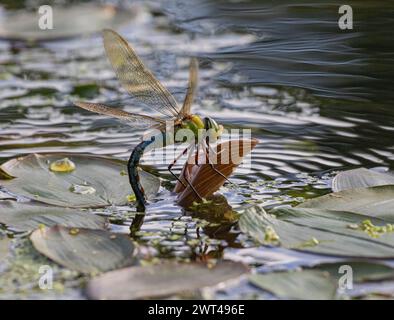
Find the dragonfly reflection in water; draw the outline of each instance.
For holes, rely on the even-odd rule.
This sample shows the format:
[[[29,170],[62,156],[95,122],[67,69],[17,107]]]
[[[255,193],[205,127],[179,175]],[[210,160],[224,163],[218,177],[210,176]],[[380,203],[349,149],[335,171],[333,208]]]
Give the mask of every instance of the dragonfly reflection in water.
[[[191,143],[175,159],[168,167],[171,174],[186,187],[186,184],[190,186],[197,197],[201,199],[201,197],[185,175],[180,179],[171,170],[176,161],[188,152],[189,160],[197,147],[197,154],[200,147],[205,152],[208,162],[215,173],[224,177],[221,172],[215,169],[214,164],[210,161],[209,152],[214,152],[209,143],[220,137],[224,128],[209,117],[202,118],[195,114],[191,114],[191,108],[198,81],[198,63],[196,59],[191,59],[188,89],[182,106],[180,107],[173,96],[155,77],[145,66],[125,39],[114,31],[108,29],[103,31],[104,47],[110,62],[120,82],[126,91],[137,101],[160,113],[162,117],[155,117],[147,115],[131,113],[118,109],[109,107],[101,103],[75,102],[75,105],[87,110],[117,118],[133,126],[140,128],[150,128],[159,129],[158,134],[145,139],[136,146],[132,152],[128,162],[128,173],[130,183],[136,197],[138,211],[145,211],[146,201],[145,193],[140,183],[137,169],[142,155],[148,146],[158,148],[175,143],[174,135],[181,129],[188,129],[192,134],[193,138]],[[166,129],[168,121],[172,121],[173,132],[168,133]]]

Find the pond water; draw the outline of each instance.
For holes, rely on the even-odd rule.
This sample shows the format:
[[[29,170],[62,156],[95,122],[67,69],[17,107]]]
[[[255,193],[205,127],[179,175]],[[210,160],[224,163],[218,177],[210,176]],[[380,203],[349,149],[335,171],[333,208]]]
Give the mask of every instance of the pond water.
[[[296,204],[306,199],[330,192],[331,179],[338,171],[359,167],[373,168],[382,172],[394,169],[394,121],[392,79],[394,72],[394,44],[392,35],[394,4],[390,1],[347,1],[354,9],[354,30],[341,31],[338,27],[338,2],[300,1],[292,3],[288,1],[215,1],[211,0],[175,1],[162,1],[132,4],[133,18],[117,28],[118,32],[130,41],[137,52],[163,83],[181,102],[187,85],[189,56],[197,56],[200,62],[200,85],[193,111],[202,115],[209,115],[228,128],[252,129],[252,136],[261,141],[252,153],[250,168],[241,168],[230,178],[238,187],[226,185],[220,190],[234,209],[248,203],[262,203],[267,207]],[[132,103],[120,86],[105,56],[100,35],[94,35],[33,43],[0,40],[0,162],[29,153],[64,152],[103,155],[126,160],[143,133],[114,120],[82,111],[71,104],[73,100],[111,101],[113,105],[127,105],[126,110],[143,110],[130,107]],[[148,208],[144,223],[135,238],[153,257],[186,260],[200,260],[209,257],[222,257],[243,262],[263,269],[290,268],[332,258],[279,249],[255,248],[253,243],[233,225],[223,227],[186,214],[174,203],[175,195],[170,192],[176,183],[167,170],[167,165],[145,156],[143,163],[148,170],[162,177],[164,187]],[[133,207],[107,208],[100,213],[111,217],[113,231],[127,233],[135,214]],[[20,285],[23,291],[8,283],[8,290],[0,292],[0,297],[31,297],[44,298],[50,294],[34,291],[27,275]],[[79,279],[59,268],[56,272],[67,279],[65,290],[51,293],[61,298],[82,298]],[[263,294],[246,284],[222,293],[216,297],[245,298]],[[41,264],[40,257],[31,257],[8,272],[8,277],[27,272],[22,266]],[[5,2],[3,10],[25,7],[25,2]],[[14,244],[16,252],[27,244],[22,233],[20,241]],[[3,232],[13,233],[4,227]]]

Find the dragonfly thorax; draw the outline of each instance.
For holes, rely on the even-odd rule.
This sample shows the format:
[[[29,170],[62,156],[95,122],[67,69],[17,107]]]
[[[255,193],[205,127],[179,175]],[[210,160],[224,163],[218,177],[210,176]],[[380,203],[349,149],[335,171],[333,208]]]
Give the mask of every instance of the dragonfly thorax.
[[[221,136],[223,130],[223,126],[217,124],[215,120],[209,117],[202,118],[197,115],[190,115],[184,122],[183,128],[186,128],[192,130],[194,135],[198,140],[203,134],[204,136],[207,132],[211,138],[215,139],[215,140]]]

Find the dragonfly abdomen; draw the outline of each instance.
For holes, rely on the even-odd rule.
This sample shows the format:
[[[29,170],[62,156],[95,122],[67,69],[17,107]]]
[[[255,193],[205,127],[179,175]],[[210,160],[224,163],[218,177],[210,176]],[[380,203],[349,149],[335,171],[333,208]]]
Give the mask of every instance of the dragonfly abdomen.
[[[128,164],[128,169],[129,181],[136,197],[137,205],[137,209],[140,211],[145,211],[146,199],[144,190],[140,182],[140,178],[138,172],[138,166],[141,158],[146,148],[150,145],[155,141],[155,137],[152,137],[152,139],[143,141],[136,146],[133,151],[129,159]]]

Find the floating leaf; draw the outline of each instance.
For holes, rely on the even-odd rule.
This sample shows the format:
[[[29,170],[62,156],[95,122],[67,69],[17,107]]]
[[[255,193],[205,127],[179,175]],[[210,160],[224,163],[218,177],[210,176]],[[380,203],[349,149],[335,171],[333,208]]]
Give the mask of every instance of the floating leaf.
[[[54,40],[64,38],[78,36],[85,34],[99,31],[104,28],[115,28],[129,21],[133,13],[125,9],[120,10],[114,6],[108,5],[103,6],[95,4],[80,4],[68,6],[53,6],[54,24],[54,28],[44,30],[40,29],[38,21],[39,16],[35,10],[30,12],[26,10],[11,12],[5,12],[0,18],[0,37],[15,40],[38,41]]]
[[[0,201],[0,222],[18,231],[26,231],[35,229],[41,225],[52,226],[59,224],[64,226],[73,227],[95,229],[105,229],[107,223],[107,219],[103,217],[74,209],[71,209],[48,206],[38,203],[25,203],[13,201]]]
[[[334,192],[350,189],[357,188],[369,187],[387,185],[394,185],[394,175],[383,173],[376,172],[365,168],[359,168],[351,170],[344,171],[335,176],[332,183],[332,188]]]
[[[283,208],[272,211],[273,214],[266,213],[262,207],[255,206],[245,210],[240,218],[239,225],[242,231],[248,234],[262,244],[266,244],[266,235],[265,231],[267,227],[273,228],[279,237],[278,244],[286,248],[331,255],[358,257],[379,258],[394,258],[394,233],[387,233],[378,238],[374,238],[370,236],[362,230],[356,230],[350,227],[351,225],[358,224],[369,218],[374,225],[385,225],[386,221],[376,218],[370,217],[365,215],[342,211],[333,211],[321,209],[298,208]],[[311,246],[305,246],[305,244],[316,238],[318,244]]]
[[[297,208],[315,208],[333,210],[346,211],[364,214],[374,217],[378,217],[393,222],[394,220],[394,185],[389,185],[385,186],[382,186],[366,188],[360,188],[327,194],[327,195],[311,199],[297,206]]]
[[[0,184],[7,188],[11,192],[28,197],[41,202],[59,206],[75,208],[90,208],[107,206],[112,204],[119,205],[124,205],[128,203],[128,197],[132,191],[129,182],[128,177],[120,174],[126,168],[122,162],[105,158],[74,154],[32,154],[27,156],[10,160],[1,166],[1,170],[17,178],[9,180],[0,180]],[[148,197],[154,196],[160,188],[160,179],[142,170],[140,172],[141,183]],[[66,157],[75,164],[75,169],[71,172],[54,172],[49,169],[51,164]]]
[[[266,291],[270,292],[279,298],[284,299],[320,300],[327,300],[334,299],[337,290],[336,283],[333,278],[330,277],[328,273],[314,270],[304,270],[300,271],[278,272],[267,274],[254,274],[249,277],[249,281],[254,285]]]
[[[191,292],[202,288],[216,285],[225,281],[238,278],[248,270],[243,264],[231,262],[222,262],[212,268],[207,268],[205,265],[197,263],[191,264],[183,264],[172,262],[162,264],[139,267],[133,267],[115,271],[104,274],[90,281],[87,288],[87,295],[92,299],[120,299],[125,300],[149,298],[156,298],[169,296],[184,292]]]
[[[379,281],[394,278],[394,269],[386,265],[379,263],[363,261],[342,261],[344,262],[332,263],[327,263],[318,265],[313,269],[318,269],[330,273],[331,276],[337,280],[344,275],[343,270],[340,274],[340,268],[343,268],[345,266],[349,266],[352,271],[352,277],[353,281],[357,283],[361,282],[372,281]]]
[[[211,151],[210,156],[216,170],[220,172],[222,175],[219,174],[212,169],[211,165],[205,162],[205,156],[201,157],[199,161],[200,165],[188,163],[185,164],[180,175],[180,179],[186,184],[184,177],[185,174],[187,178],[201,197],[208,198],[222,186],[226,180],[224,177],[228,178],[239,164],[241,163],[244,156],[251,152],[258,142],[256,139],[248,140],[233,140],[227,141],[218,145],[215,151],[217,155],[216,157]],[[184,207],[188,207],[194,203],[200,201],[190,186],[184,187],[184,185],[178,182],[174,190],[175,192],[179,193],[178,198],[178,204]]]
[[[85,273],[94,273],[107,271],[132,265],[134,261],[133,256],[134,246],[127,235],[111,233],[103,230],[82,229],[76,228],[69,228],[57,225],[50,228],[40,228],[34,231],[30,238],[35,248],[41,253],[57,263],[70,269]]]

